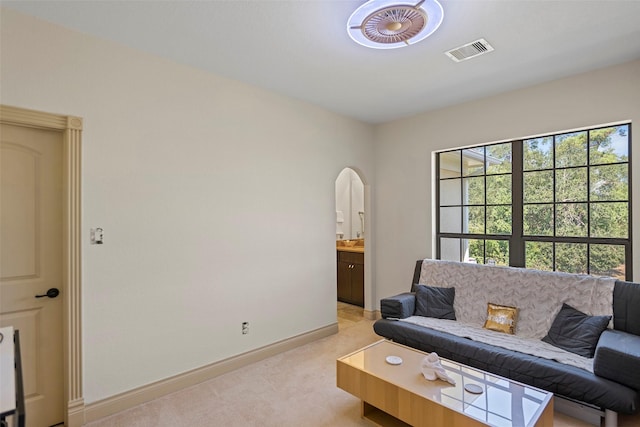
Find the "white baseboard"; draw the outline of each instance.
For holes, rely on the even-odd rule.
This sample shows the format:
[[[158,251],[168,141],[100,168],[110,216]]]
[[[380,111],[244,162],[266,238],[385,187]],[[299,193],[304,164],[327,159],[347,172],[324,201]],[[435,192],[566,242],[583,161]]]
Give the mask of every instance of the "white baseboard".
[[[68,403],[67,408],[67,415],[64,426],[69,427],[81,427],[85,422],[84,415],[85,417],[85,405],[83,399],[77,399]]]
[[[363,317],[368,320],[377,320],[381,318],[381,315],[379,310],[368,310],[364,309],[363,312]]]
[[[122,411],[163,396],[197,384],[237,369],[328,336],[338,333],[338,323],[333,324],[287,339],[223,360],[143,386],[113,396],[96,402],[85,405],[84,422],[90,422]]]

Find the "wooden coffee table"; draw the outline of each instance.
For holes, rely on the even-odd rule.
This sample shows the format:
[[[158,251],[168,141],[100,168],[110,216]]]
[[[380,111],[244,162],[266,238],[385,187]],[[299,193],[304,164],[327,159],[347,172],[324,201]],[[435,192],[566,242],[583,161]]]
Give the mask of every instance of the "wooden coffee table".
[[[442,360],[442,365],[456,382],[455,387],[441,380],[431,381],[425,379],[421,371],[421,363],[426,353],[386,340],[382,340],[341,358],[337,359],[337,386],[362,400],[362,417],[380,426],[443,426],[450,427],[465,426],[553,427],[553,394],[545,391],[454,362]],[[480,386],[483,393],[475,394],[465,391],[464,386],[470,384]],[[402,359],[401,365],[392,365],[386,361],[387,356],[396,356]]]

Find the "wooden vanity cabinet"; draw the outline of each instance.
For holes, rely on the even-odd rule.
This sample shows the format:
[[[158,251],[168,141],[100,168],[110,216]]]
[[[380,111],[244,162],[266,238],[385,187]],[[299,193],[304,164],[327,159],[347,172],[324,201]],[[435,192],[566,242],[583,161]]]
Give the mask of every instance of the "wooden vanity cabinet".
[[[341,251],[337,251],[337,298],[339,301],[364,307],[364,253]]]

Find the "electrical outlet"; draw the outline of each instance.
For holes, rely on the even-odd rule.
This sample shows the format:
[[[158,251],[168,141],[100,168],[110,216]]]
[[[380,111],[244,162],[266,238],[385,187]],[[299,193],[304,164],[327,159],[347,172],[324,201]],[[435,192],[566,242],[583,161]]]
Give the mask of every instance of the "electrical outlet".
[[[248,334],[249,330],[249,322],[242,322],[242,334]]]

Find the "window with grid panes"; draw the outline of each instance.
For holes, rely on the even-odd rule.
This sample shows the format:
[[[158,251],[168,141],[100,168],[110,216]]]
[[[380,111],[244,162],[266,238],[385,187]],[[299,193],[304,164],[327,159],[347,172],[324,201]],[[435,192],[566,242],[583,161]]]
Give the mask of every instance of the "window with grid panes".
[[[508,265],[545,270],[609,276],[631,280],[631,243],[630,202],[631,186],[630,143],[631,124],[621,124],[508,142],[437,152],[437,186],[436,257],[441,259],[497,265]]]

